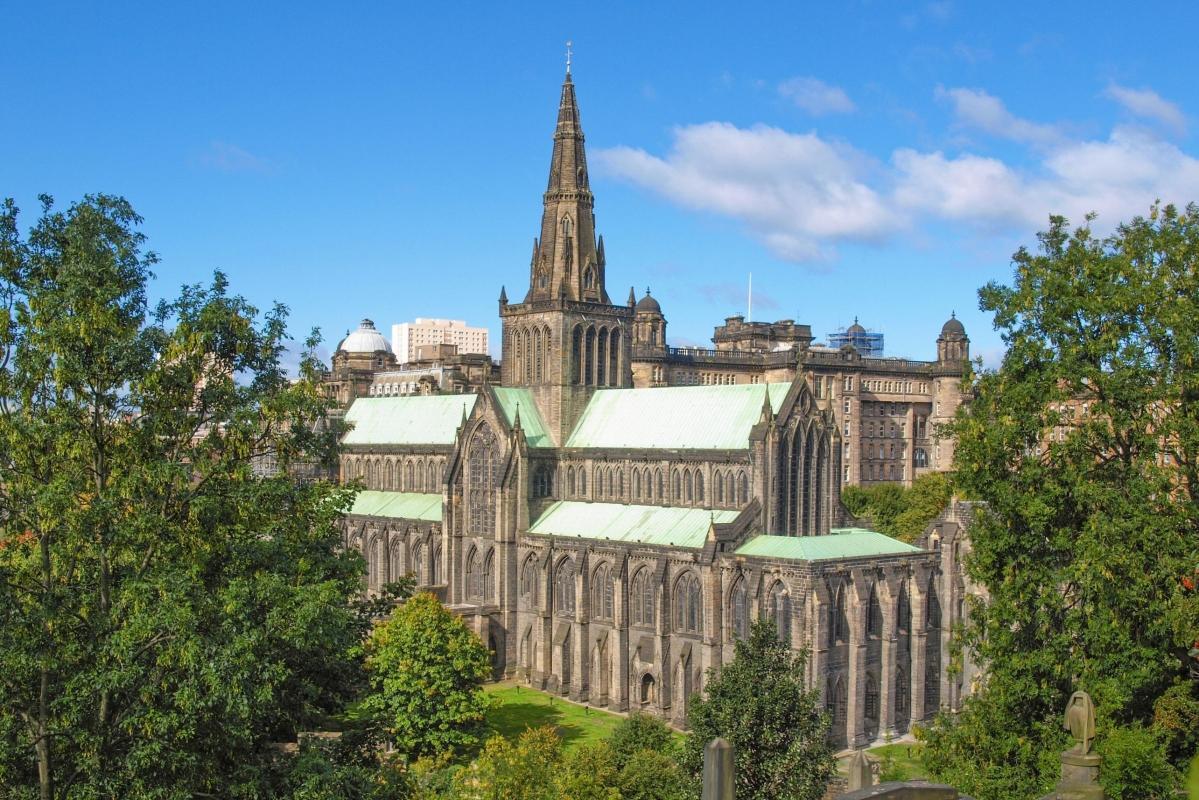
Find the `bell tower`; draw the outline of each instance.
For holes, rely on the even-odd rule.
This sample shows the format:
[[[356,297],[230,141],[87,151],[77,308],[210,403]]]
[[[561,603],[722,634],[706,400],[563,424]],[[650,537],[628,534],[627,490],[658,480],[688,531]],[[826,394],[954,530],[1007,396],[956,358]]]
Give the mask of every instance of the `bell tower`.
[[[540,236],[534,240],[529,272],[529,286],[522,303],[510,304],[505,291],[501,291],[500,312],[503,330],[502,384],[507,387],[530,387],[543,417],[559,446],[565,441],[592,393],[598,389],[632,387],[631,338],[634,310],[632,293],[626,305],[613,305],[606,289],[604,242],[595,232],[594,198],[591,192],[580,115],[568,57],[567,70],[561,91],[547,186],[544,193]]]

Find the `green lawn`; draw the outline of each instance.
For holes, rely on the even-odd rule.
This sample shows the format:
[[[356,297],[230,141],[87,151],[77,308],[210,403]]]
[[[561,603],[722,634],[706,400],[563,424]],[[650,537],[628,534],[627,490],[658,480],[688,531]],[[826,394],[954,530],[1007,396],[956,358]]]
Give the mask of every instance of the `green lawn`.
[[[888,752],[894,758],[896,766],[903,772],[902,780],[909,780],[926,778],[927,774],[920,760],[920,754],[924,745],[917,742],[909,743],[895,743],[869,749],[868,754],[875,759],[882,760]]]
[[[605,737],[623,717],[608,712],[578,705],[530,688],[509,682],[487,685],[487,692],[502,703],[488,714],[489,735],[500,734],[507,738],[514,738],[530,727],[549,725],[556,726],[566,748],[569,749],[581,743],[596,741]]]

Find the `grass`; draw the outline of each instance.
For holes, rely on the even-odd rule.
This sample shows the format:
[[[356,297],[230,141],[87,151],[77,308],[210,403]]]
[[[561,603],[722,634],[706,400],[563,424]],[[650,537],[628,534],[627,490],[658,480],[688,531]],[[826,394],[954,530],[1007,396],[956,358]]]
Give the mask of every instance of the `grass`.
[[[921,761],[921,751],[924,745],[916,742],[904,742],[885,745],[869,749],[867,753],[875,759],[881,760],[889,753],[894,760],[895,765],[902,774],[901,780],[910,780],[927,778],[927,773]]]
[[[501,703],[488,714],[489,735],[499,734],[510,739],[517,737],[528,728],[549,725],[556,727],[566,749],[605,738],[623,717],[595,708],[587,708],[513,682],[503,682],[487,686],[486,691]]]

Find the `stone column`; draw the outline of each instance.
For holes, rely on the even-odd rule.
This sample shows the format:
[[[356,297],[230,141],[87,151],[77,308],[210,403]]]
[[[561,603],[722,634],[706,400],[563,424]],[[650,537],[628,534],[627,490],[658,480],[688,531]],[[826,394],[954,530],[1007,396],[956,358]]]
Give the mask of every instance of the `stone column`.
[[[894,700],[892,689],[896,668],[896,621],[894,617],[896,606],[895,593],[891,591],[891,583],[887,580],[880,580],[877,585],[879,593],[880,606],[883,610],[882,621],[882,639],[880,643],[879,708],[879,732],[882,737],[896,734]]]
[[[910,640],[912,669],[910,677],[911,683],[910,704],[912,722],[924,721],[927,712],[924,701],[926,657],[926,620],[927,590],[923,587],[925,575],[918,571],[909,585],[911,593],[911,631]]]
[[[864,625],[864,605],[861,600],[859,593],[865,589],[864,577],[856,573],[849,584],[846,596],[848,606],[847,611],[849,626],[849,640],[846,653],[847,661],[846,683],[847,687],[847,703],[846,738],[847,746],[853,748],[865,744],[864,695],[866,680],[865,658],[866,648]]]
[[[627,599],[627,564],[615,580],[614,591],[614,626],[611,657],[615,659],[613,663],[614,668],[609,691],[609,707],[615,711],[625,711],[629,708],[630,690],[630,640],[628,606]]]

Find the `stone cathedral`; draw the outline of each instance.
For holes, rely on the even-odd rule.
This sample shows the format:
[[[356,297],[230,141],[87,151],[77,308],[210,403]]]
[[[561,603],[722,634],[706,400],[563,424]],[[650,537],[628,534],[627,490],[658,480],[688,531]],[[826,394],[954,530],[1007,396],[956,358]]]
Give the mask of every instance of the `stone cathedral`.
[[[962,559],[969,506],[953,505],[913,546],[856,526],[839,501],[843,473],[841,429],[830,410],[818,404],[808,376],[780,382],[633,388],[636,298],[615,304],[607,291],[605,244],[597,232],[575,85],[568,70],[562,87],[540,231],[532,250],[526,293],[515,303],[501,290],[502,387],[486,383],[474,394],[357,398],[347,411],[341,477],[366,485],[345,520],[345,543],[366,555],[369,590],[408,573],[470,623],[494,653],[494,672],[588,704],[619,710],[643,709],[684,726],[690,698],[702,690],[707,671],[732,658],[734,643],[758,617],[772,621],[784,641],[808,651],[808,680],[818,688],[832,719],[831,739],[843,747],[862,747],[958,703],[974,679],[972,665],[950,669],[949,632],[966,611]],[[386,341],[380,340],[354,346],[386,351]]]

